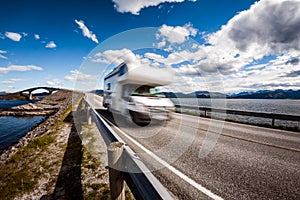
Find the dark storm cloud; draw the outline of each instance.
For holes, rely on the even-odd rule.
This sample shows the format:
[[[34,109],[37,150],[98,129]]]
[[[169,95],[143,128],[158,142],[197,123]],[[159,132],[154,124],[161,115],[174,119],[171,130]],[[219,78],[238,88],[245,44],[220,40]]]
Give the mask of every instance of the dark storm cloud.
[[[293,58],[289,60],[286,62],[286,65],[290,64],[293,65],[298,65],[299,63],[299,58]]]
[[[300,76],[300,70],[295,70],[297,71],[292,71],[281,76],[279,77],[296,77]]]
[[[241,13],[238,18],[233,18],[231,28],[228,33],[230,39],[235,42],[237,48],[242,51],[246,51],[251,48],[251,44],[255,43],[265,47],[267,46],[271,49],[272,53],[277,53],[282,51],[294,49],[296,50],[300,50],[300,1],[296,0],[285,0],[281,1],[267,0],[262,0],[251,7],[249,11],[243,14]]]

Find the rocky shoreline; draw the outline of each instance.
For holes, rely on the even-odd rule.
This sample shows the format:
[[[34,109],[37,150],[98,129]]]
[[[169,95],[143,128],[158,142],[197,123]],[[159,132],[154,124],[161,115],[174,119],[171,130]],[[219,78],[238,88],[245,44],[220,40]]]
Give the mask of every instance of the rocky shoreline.
[[[36,125],[23,137],[16,143],[12,145],[7,149],[0,152],[0,165],[10,158],[13,155],[17,152],[17,150],[27,145],[31,141],[35,138],[42,135],[48,131],[50,127],[55,125],[58,120],[66,111],[72,104],[72,102],[80,99],[84,94],[68,90],[60,90],[46,97],[43,100],[35,103],[31,103],[19,106],[14,107],[10,109],[0,111],[0,116],[25,116],[44,115],[45,117],[43,121]]]

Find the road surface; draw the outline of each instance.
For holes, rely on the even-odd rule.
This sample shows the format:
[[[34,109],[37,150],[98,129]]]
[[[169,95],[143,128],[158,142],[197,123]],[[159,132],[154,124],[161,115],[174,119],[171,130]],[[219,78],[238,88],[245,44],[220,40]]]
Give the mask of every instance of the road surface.
[[[138,155],[142,158],[153,173],[174,196],[179,199],[300,199],[300,133],[272,129],[221,121],[174,113],[173,119],[167,122],[161,123],[156,122],[148,126],[142,127],[127,124],[125,119],[121,120],[118,115],[111,115],[101,107],[101,98],[90,96],[99,113],[109,120],[115,123],[114,128],[118,133]],[[213,146],[212,150],[205,156],[199,154],[202,146]],[[210,135],[218,139],[216,144],[211,140],[206,140]],[[151,151],[159,160],[144,152]],[[128,139],[128,135],[135,140]],[[136,144],[142,144],[142,148]]]

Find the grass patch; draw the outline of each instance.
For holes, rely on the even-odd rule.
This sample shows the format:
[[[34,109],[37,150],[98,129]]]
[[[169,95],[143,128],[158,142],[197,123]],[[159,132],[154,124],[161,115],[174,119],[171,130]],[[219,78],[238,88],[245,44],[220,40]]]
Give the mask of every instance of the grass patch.
[[[10,169],[5,170],[1,170],[0,174],[1,184],[0,183],[1,187],[0,199],[12,199],[17,194],[21,192],[23,192],[30,191],[36,183],[31,173],[28,173],[28,168],[27,166],[22,169],[13,173],[10,173]],[[4,180],[7,184],[2,183]]]
[[[55,137],[51,135],[48,135],[38,138],[35,139],[26,146],[25,148],[31,148],[35,149],[38,148],[44,150],[46,149],[48,145],[54,142],[55,142]]]
[[[32,141],[25,147],[21,149],[14,155],[3,165],[0,168],[0,186],[1,190],[0,195],[0,199],[11,199],[20,194],[31,191],[37,184],[39,179],[42,174],[40,167],[48,169],[51,167],[45,162],[39,161],[36,160],[36,156],[42,151],[46,150],[51,143],[55,142],[55,137],[47,135],[42,137],[37,138]]]

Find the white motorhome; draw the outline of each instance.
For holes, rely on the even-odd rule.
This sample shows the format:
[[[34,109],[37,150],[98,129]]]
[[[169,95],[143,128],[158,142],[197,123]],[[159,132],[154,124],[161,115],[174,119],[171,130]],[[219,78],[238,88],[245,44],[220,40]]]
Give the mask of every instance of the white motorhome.
[[[107,108],[109,111],[119,113],[125,116],[130,116],[133,121],[138,124],[141,123],[148,123],[152,120],[168,120],[171,116],[171,110],[174,110],[174,104],[167,98],[162,95],[156,95],[157,91],[156,87],[168,85],[173,81],[174,75],[172,70],[165,68],[156,68],[148,66],[139,66],[133,63],[122,63],[113,70],[113,71],[104,77],[104,93],[103,106]]]

